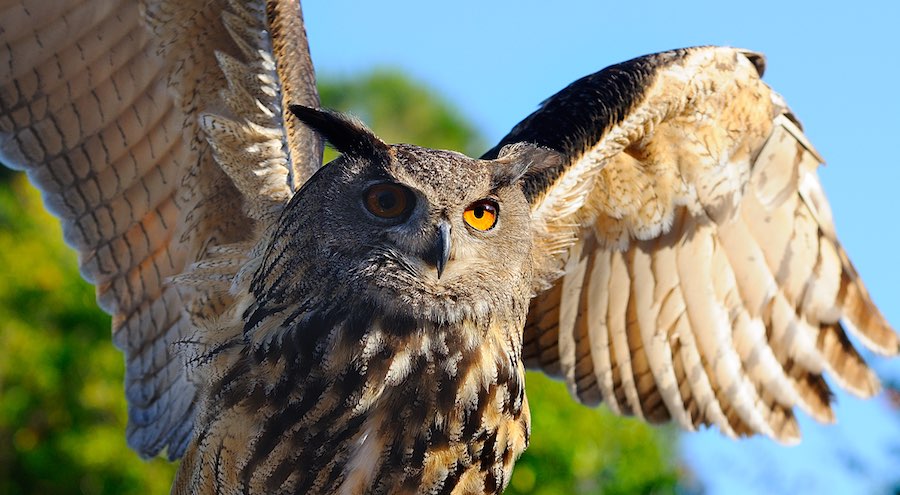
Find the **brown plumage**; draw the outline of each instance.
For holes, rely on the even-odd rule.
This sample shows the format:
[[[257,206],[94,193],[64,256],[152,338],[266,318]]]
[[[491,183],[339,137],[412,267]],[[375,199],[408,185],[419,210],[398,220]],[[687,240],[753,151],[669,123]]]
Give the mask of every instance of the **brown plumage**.
[[[479,161],[452,152],[383,143],[360,124],[319,110],[299,4],[289,1],[57,2],[38,14],[20,4],[4,5],[0,42],[0,149],[5,163],[25,170],[62,221],[67,241],[80,251],[83,274],[97,286],[99,306],[113,315],[114,340],[126,354],[130,444],[143,455],[184,456],[174,493],[438,493],[496,493],[506,487],[514,461],[527,446],[530,426],[523,371],[528,365],[564,379],[577,400],[657,422],[673,420],[688,430],[710,423],[732,437],[761,433],[783,442],[799,441],[795,407],[826,423],[834,420],[826,374],[858,396],[875,394],[879,382],[853,347],[845,329],[878,353],[897,354],[898,338],[874,305],[838,241],[816,170],[821,160],[784,102],[761,81],[762,56],[729,48],[693,48],[636,58],[577,81],[546,101]],[[344,155],[321,169],[321,134]],[[484,230],[469,215],[476,212],[497,220]]]

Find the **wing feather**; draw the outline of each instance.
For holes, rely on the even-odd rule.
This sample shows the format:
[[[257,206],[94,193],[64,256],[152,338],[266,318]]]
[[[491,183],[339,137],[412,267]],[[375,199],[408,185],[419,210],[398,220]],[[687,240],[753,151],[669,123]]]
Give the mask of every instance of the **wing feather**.
[[[878,382],[842,329],[850,329],[866,347],[888,355],[898,353],[898,337],[877,310],[836,238],[830,210],[815,173],[821,158],[802,133],[782,99],[760,81],[761,56],[736,49],[704,47],[650,55],[614,66],[577,81],[543,103],[540,109],[517,125],[486,157],[498,156],[505,145],[526,141],[559,151],[562,160],[532,169],[522,180],[535,223],[536,294],[524,333],[525,346],[525,362],[563,377],[575,398],[592,405],[601,399],[614,411],[656,421],[673,419],[685,429],[712,423],[731,436],[763,433],[786,443],[799,440],[799,430],[793,409],[798,407],[822,422],[833,422],[832,395],[822,373],[830,372],[841,386],[865,397],[878,391]]]
[[[666,281],[658,280],[653,268],[653,253],[655,241],[649,243],[642,243],[632,250],[632,276],[635,282],[632,288],[632,296],[635,301],[636,324],[639,328],[641,342],[653,380],[644,387],[649,388],[651,384],[656,388],[665,407],[658,416],[663,421],[670,417],[684,428],[692,428],[680,393],[673,363],[672,351],[670,347],[667,333],[655,331],[659,320],[662,300],[658,287]]]
[[[602,394],[593,360],[593,350],[590,332],[590,325],[588,321],[588,316],[583,309],[589,304],[590,290],[583,285],[590,283],[590,275],[594,270],[595,256],[588,256],[582,274],[582,286],[579,291],[580,302],[576,312],[575,327],[576,338],[574,343],[576,362],[575,374],[576,378],[575,385],[577,395],[583,403],[596,405],[602,401]]]
[[[582,306],[583,310],[582,314],[586,313],[585,323],[591,348],[591,357],[594,364],[594,371],[603,402],[612,410],[617,413],[621,410],[614,391],[612,368],[613,360],[611,356],[612,349],[610,341],[610,332],[606,322],[609,308],[609,295],[608,286],[610,278],[612,260],[610,251],[596,250],[596,239],[590,235],[586,238],[591,241],[589,255],[593,261],[588,276],[587,297]]]
[[[590,382],[593,378],[593,369],[588,365],[585,350],[589,351],[589,347],[585,346],[586,336],[584,327],[579,320],[582,294],[588,293],[582,287],[589,269],[590,258],[581,256],[580,250],[584,243],[577,243],[573,247],[566,271],[569,275],[562,280],[557,332],[559,341],[558,346],[561,371],[574,395],[585,401],[590,399],[585,397],[591,387]],[[593,402],[598,402],[596,397]]]
[[[86,0],[50,3],[34,10],[23,2],[0,2],[0,99],[0,155],[4,164],[25,171],[42,192],[48,209],[61,218],[66,241],[79,251],[82,274],[96,286],[99,306],[113,315],[113,341],[126,355],[126,396],[129,401],[128,442],[143,455],[152,456],[165,449],[170,457],[180,456],[189,440],[197,401],[183,343],[219,337],[195,335],[198,320],[214,318],[227,306],[227,283],[236,275],[254,239],[303,181],[321,165],[321,143],[309,130],[283,125],[288,103],[319,104],[299,4],[295,1],[165,1],[143,4],[130,1]]]
[[[743,424],[754,430],[769,433],[768,428],[756,407],[759,398],[756,390],[742,372],[741,365],[732,341],[730,315],[717,294],[715,268],[719,268],[717,258],[722,255],[716,248],[713,230],[709,225],[685,214],[681,240],[676,251],[676,260],[682,292],[686,305],[686,313],[703,359],[715,379],[718,394],[729,409],[735,412]],[[733,423],[732,428],[741,429]]]
[[[611,259],[611,267],[609,287],[610,299],[607,315],[607,325],[610,330],[611,350],[615,359],[614,376],[614,387],[618,401],[626,410],[640,418],[644,418],[632,368],[632,361],[627,332],[628,322],[628,303],[630,299],[630,292],[631,281],[629,277],[627,265],[622,252],[614,252]]]

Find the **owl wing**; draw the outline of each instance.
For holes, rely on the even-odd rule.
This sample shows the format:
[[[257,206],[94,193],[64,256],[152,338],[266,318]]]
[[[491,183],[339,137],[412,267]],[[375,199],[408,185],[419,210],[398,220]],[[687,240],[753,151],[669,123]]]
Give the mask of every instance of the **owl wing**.
[[[785,443],[799,440],[795,406],[824,422],[832,422],[831,393],[822,375],[827,371],[839,385],[862,397],[872,396],[880,383],[848,340],[846,329],[876,353],[897,354],[898,338],[873,303],[836,236],[829,207],[816,173],[820,158],[781,99],[762,82],[763,57],[737,49],[705,47],[668,52],[634,59],[581,79],[545,101],[538,110],[519,124],[486,157],[496,156],[504,145],[525,141],[561,151],[561,160],[534,168],[522,182],[534,216],[537,282],[524,333],[525,364],[565,379],[573,396],[585,404],[605,403],[614,411],[655,422],[673,420],[686,429],[712,423],[732,437],[762,432]]]
[[[187,288],[171,279],[198,262],[225,264],[254,233],[254,225],[272,214],[321,163],[321,145],[316,137],[286,116],[286,101],[319,104],[299,4],[295,1],[256,2],[179,0],[142,4],[132,1],[78,0],[32,3],[0,0],[0,102],[0,162],[24,171],[42,192],[47,208],[61,219],[66,241],[78,250],[83,277],[96,285],[98,305],[113,316],[113,341],[126,354],[126,391],[129,407],[128,443],[143,455],[152,457],[165,448],[171,458],[180,456],[190,438],[196,386],[191,383],[176,344],[191,338],[191,316],[216,314],[222,307],[206,287]],[[232,266],[217,271],[223,284],[236,269]]]

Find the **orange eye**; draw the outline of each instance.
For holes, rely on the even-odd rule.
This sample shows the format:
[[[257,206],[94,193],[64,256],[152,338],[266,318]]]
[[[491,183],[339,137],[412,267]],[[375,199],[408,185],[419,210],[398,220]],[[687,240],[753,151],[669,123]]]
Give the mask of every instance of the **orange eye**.
[[[407,189],[399,185],[387,183],[373,185],[364,193],[364,202],[366,207],[370,212],[378,217],[386,219],[394,219],[410,211],[414,202],[411,192]]]
[[[480,231],[487,231],[494,227],[496,223],[499,209],[495,201],[487,199],[477,201],[467,207],[463,214],[465,222],[470,226]]]

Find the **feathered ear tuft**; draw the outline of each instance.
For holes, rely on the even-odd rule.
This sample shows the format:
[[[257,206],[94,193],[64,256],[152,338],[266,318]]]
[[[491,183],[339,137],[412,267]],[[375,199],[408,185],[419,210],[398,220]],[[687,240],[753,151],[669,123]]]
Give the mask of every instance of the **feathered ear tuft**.
[[[386,154],[389,147],[361,123],[337,112],[298,105],[290,105],[289,109],[296,117],[322,136],[330,145],[343,154],[359,157],[371,157]]]
[[[559,152],[530,143],[521,142],[507,145],[500,150],[497,159],[493,160],[494,166],[492,174],[492,187],[495,188],[504,186],[524,180],[529,176],[538,173],[547,168],[557,166],[562,162],[563,158]]]

